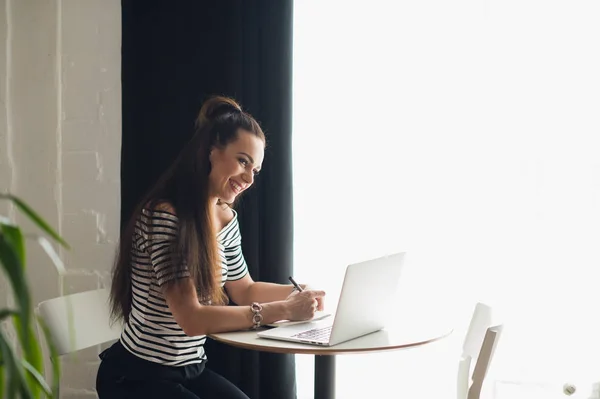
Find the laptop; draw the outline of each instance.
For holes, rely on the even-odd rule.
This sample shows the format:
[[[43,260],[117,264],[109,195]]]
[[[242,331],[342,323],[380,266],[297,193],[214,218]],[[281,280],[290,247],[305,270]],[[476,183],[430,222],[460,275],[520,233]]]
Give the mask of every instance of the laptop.
[[[258,332],[258,336],[263,338],[295,342],[323,346],[332,346],[383,329],[387,321],[393,313],[392,301],[398,286],[405,259],[405,251],[347,266],[340,296],[335,316],[322,321],[299,324],[290,326],[280,327]]]

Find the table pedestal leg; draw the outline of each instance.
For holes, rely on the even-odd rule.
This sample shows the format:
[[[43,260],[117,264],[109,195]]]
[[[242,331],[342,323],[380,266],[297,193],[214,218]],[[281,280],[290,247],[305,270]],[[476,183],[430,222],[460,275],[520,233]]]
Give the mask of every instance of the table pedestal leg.
[[[335,399],[335,355],[315,355],[315,372],[314,399]]]

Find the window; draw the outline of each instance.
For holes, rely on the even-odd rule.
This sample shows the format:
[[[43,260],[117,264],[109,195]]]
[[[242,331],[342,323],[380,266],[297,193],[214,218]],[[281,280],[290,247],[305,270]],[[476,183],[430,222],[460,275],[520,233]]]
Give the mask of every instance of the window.
[[[600,3],[592,1],[513,0],[388,2],[305,1],[294,2],[294,141],[295,265],[297,278],[328,290],[327,306],[332,310],[346,264],[400,250],[408,250],[407,267],[402,283],[401,302],[402,310],[432,309],[450,316],[456,327],[452,339],[428,355],[444,363],[434,375],[414,366],[420,353],[392,352],[388,354],[338,357],[338,389],[340,397],[350,397],[347,393],[371,392],[375,382],[382,391],[399,388],[425,398],[425,388],[408,382],[438,380],[453,384],[458,360],[456,353],[475,302],[482,301],[493,306],[506,326],[489,375],[490,397],[502,399],[500,384],[559,384],[580,380],[589,393],[591,381],[600,380],[593,366],[600,351],[600,323],[596,321],[600,295],[595,277],[600,263],[600,73]],[[297,356],[299,398],[310,397],[312,386],[312,357]],[[438,397],[446,397],[452,385],[438,385]]]

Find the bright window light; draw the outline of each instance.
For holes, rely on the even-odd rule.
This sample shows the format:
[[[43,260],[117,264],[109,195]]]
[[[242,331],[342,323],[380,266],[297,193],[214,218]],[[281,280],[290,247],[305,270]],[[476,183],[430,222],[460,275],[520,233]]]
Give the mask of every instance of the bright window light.
[[[295,273],[298,279],[328,290],[328,306],[332,310],[346,264],[401,250],[408,251],[407,268],[402,283],[399,313],[416,309],[425,318],[446,314],[456,327],[452,338],[435,350],[338,357],[338,397],[373,397],[373,392],[403,392],[418,397],[452,397],[459,346],[475,303],[480,300],[493,306],[505,327],[488,379],[488,398],[503,399],[497,384],[542,384],[600,380],[596,365],[600,352],[599,291],[600,249],[600,5],[598,1],[512,0],[447,1],[441,0],[352,2],[302,0],[294,3],[294,150]],[[313,368],[311,356],[297,356],[299,399],[312,398]],[[441,365],[433,371],[423,367],[428,361]]]

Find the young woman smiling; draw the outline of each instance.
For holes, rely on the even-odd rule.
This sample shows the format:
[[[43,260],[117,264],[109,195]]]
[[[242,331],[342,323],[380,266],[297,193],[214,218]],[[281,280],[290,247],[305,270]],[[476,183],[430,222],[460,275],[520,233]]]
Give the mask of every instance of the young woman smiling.
[[[122,236],[113,274],[111,300],[113,319],[123,319],[124,327],[119,341],[100,355],[102,360],[97,377],[97,390],[100,398],[171,398],[234,399],[248,397],[231,383],[205,366],[206,358],[203,346],[207,334],[254,328],[282,319],[307,320],[322,308],[324,292],[311,290],[297,291],[292,286],[253,281],[248,271],[241,248],[241,237],[236,213],[232,205],[242,193],[252,186],[263,162],[266,139],[260,125],[232,99],[215,96],[203,105],[196,123],[196,132],[175,161],[140,202]],[[225,306],[230,300],[239,306]]]

